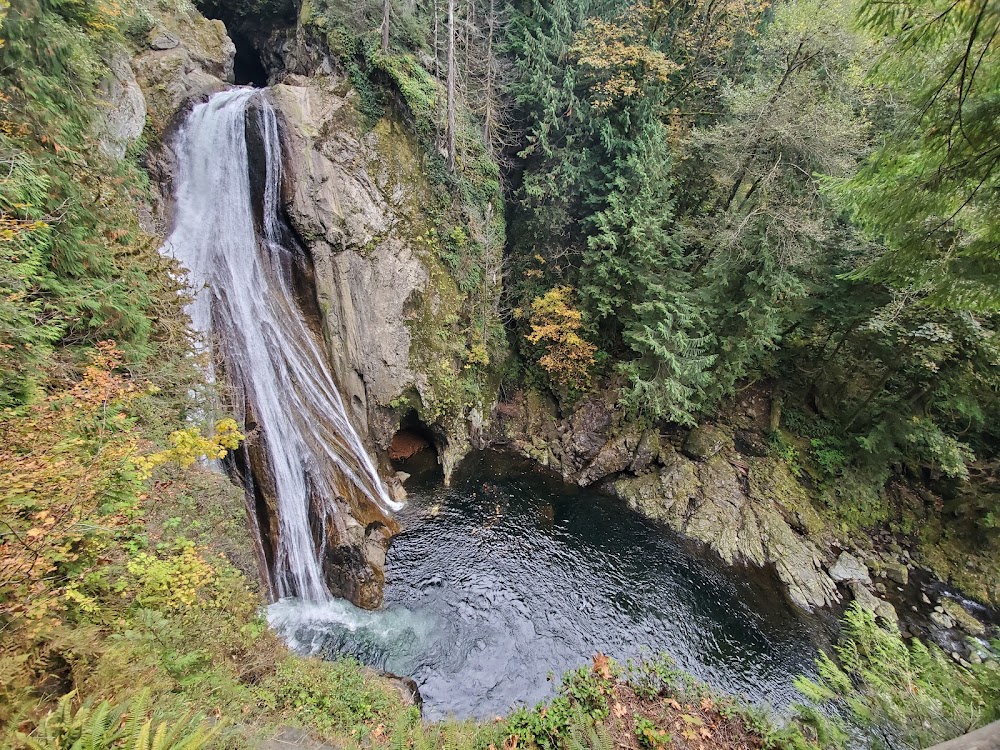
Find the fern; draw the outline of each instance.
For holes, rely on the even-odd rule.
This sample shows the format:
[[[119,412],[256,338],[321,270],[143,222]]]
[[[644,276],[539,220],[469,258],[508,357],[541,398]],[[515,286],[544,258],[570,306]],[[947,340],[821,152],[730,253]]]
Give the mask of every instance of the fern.
[[[165,718],[154,725],[154,719],[149,716],[149,694],[144,692],[131,701],[118,705],[103,701],[95,706],[91,698],[74,708],[76,692],[65,695],[31,735],[16,733],[17,739],[26,750],[202,750],[213,740],[221,729],[222,724],[208,725],[201,716],[189,715],[177,719]]]
[[[916,639],[906,643],[895,626],[882,627],[871,613],[853,604],[844,615],[842,639],[835,650],[840,664],[824,653],[817,661],[818,677],[814,680],[799,678],[795,686],[809,699],[819,703],[839,703],[860,723],[887,736],[897,736],[903,742],[921,747],[948,739],[999,717],[990,670],[982,668],[967,669],[954,664],[938,647],[926,645]]]
[[[570,722],[568,737],[568,750],[614,750],[614,742],[610,731],[604,723],[594,722],[578,705]]]

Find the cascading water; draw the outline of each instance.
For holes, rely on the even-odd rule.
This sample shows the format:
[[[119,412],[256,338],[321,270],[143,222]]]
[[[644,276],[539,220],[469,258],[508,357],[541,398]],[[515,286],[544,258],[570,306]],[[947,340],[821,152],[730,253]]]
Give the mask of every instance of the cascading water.
[[[322,347],[297,300],[294,278],[297,251],[278,211],[282,177],[281,147],[275,111],[261,90],[238,88],[217,94],[194,108],[179,136],[175,226],[162,251],[177,258],[188,270],[193,301],[188,309],[203,347],[215,347],[213,360],[221,363],[238,405],[245,404],[244,419],[266,446],[266,479],[277,505],[276,539],[272,539],[272,583],[277,597],[297,596],[315,602],[331,598],[322,563],[330,524],[343,537],[346,529],[348,497],[354,505],[370,503],[384,514],[400,508],[389,496],[347,415]],[[262,221],[256,222],[247,131],[250,122],[263,142],[264,160]]]

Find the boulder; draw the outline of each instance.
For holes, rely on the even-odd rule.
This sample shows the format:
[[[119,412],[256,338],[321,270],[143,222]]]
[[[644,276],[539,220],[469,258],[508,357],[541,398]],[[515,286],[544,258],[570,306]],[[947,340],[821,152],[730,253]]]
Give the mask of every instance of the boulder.
[[[898,616],[893,606],[888,602],[876,596],[866,585],[859,581],[853,581],[848,585],[855,599],[862,608],[870,611],[887,622],[898,625]]]
[[[691,459],[704,461],[719,453],[723,448],[727,439],[724,433],[717,428],[710,426],[699,426],[691,430],[682,447],[683,452]]]
[[[176,48],[180,43],[179,37],[160,26],[155,26],[149,33],[147,37],[149,49],[153,50],[162,51]]]
[[[959,628],[970,635],[975,636],[982,636],[986,634],[986,629],[985,625],[972,615],[958,602],[947,598],[942,598],[940,605],[944,612],[954,623]]]
[[[629,440],[629,436],[617,436],[604,445],[590,464],[576,476],[576,482],[581,486],[587,486],[608,476],[622,472],[630,466],[634,456],[636,440]]]
[[[656,459],[660,452],[660,435],[654,430],[651,429],[644,432],[637,447],[631,463],[628,468],[632,473],[638,474],[646,470]]]
[[[887,562],[882,565],[882,572],[885,577],[894,582],[902,586],[907,585],[909,580],[909,570],[906,565],[898,562]]]
[[[933,623],[944,629],[950,629],[954,628],[956,624],[954,619],[942,611],[935,610],[930,613],[929,618]]]
[[[847,552],[842,552],[834,563],[829,569],[829,576],[838,583],[858,582],[870,587],[872,582],[867,567],[859,559]]]

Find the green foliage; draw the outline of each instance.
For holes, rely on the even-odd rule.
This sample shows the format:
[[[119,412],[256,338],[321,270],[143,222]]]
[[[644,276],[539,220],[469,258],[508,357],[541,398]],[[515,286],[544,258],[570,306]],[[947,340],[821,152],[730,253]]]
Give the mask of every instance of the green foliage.
[[[604,674],[588,667],[582,667],[565,674],[556,697],[531,709],[519,708],[507,719],[506,732],[528,748],[535,747],[544,750],[559,750],[575,728],[579,731],[581,722],[600,721],[608,716],[608,697],[611,686],[609,680],[611,673]],[[595,665],[600,657],[595,657]],[[603,657],[605,665],[608,657]]]
[[[988,238],[993,191],[968,176],[985,165],[991,138],[981,127],[994,104],[988,90],[994,74],[993,13],[975,30],[981,1],[959,8],[929,1],[896,4],[796,0],[766,10],[736,3],[525,2],[515,3],[506,39],[517,75],[508,89],[523,127],[512,198],[510,237],[513,303],[522,312],[551,288],[577,288],[587,337],[599,350],[597,375],[619,374],[613,381],[633,420],[686,422],[761,379],[776,381],[808,418],[775,447],[795,471],[815,479],[833,520],[846,528],[892,523],[899,529],[915,529],[913,513],[892,507],[884,491],[891,477],[967,479],[998,450],[996,319],[972,310],[971,282],[946,273],[939,280],[962,291],[944,312],[935,274],[947,265],[962,273],[982,271],[985,290],[991,262],[976,237]],[[939,202],[938,212],[963,190],[977,194],[947,225],[935,228],[904,206],[902,222],[894,222],[892,201]],[[919,226],[933,229],[939,260],[928,264],[903,251],[893,232],[906,233],[915,248]],[[526,360],[538,360],[527,316],[515,316],[515,329]],[[974,514],[981,530],[996,516],[994,496],[982,495]],[[985,118],[962,135],[946,114]],[[961,71],[969,48],[981,54],[982,69]],[[887,263],[900,272],[920,274],[920,284],[894,280]],[[879,45],[883,30],[892,34],[888,51]],[[899,294],[881,285],[887,281],[907,289]]]
[[[686,264],[675,230],[667,130],[660,118],[665,85],[674,67],[661,51],[650,49],[641,29],[649,13],[624,11],[609,21],[595,20],[575,34],[583,19],[572,3],[547,9],[534,4],[518,17],[510,40],[520,69],[533,68],[513,89],[514,99],[523,105],[528,124],[525,147],[520,154],[528,165],[515,198],[521,209],[513,231],[515,242],[540,260],[549,279],[564,281],[579,289],[582,306],[606,350],[619,360],[619,370],[626,378],[621,401],[635,417],[691,422],[705,382],[704,334],[699,310],[690,298]],[[539,296],[532,269],[522,267],[523,293]],[[538,65],[550,73],[547,81],[539,76]]]
[[[888,44],[874,75],[897,91],[904,105],[896,126],[879,150],[856,176],[835,185],[834,191],[858,222],[873,236],[885,241],[887,251],[859,270],[858,276],[925,293],[932,304],[961,309],[996,310],[1000,308],[1000,265],[995,250],[1000,241],[1000,137],[995,126],[1000,111],[1000,50],[995,42],[1000,26],[1000,17],[990,0],[954,3],[943,0],[910,0],[898,3],[864,2],[860,19],[869,28],[888,37]]]
[[[640,745],[649,750],[661,750],[671,744],[673,740],[672,736],[665,730],[660,728],[652,721],[645,717],[640,717],[636,719],[635,729],[635,733]]]
[[[840,438],[815,438],[810,441],[814,459],[825,476],[831,478],[837,477],[847,464],[848,456],[844,449],[844,443]]]
[[[769,437],[769,444],[772,455],[785,462],[794,476],[800,476],[802,471],[800,463],[800,455],[797,446],[790,440],[788,436],[780,431],[772,433]]]
[[[712,374],[712,389],[718,394],[728,394],[741,378],[775,368],[774,352],[808,306],[817,282],[822,283],[845,243],[850,248],[851,234],[837,225],[837,216],[821,195],[815,174],[841,175],[850,173],[865,150],[866,118],[871,96],[857,83],[870,46],[842,22],[852,12],[851,2],[826,3],[804,0],[777,6],[752,55],[749,75],[728,71],[718,94],[725,115],[716,124],[693,133],[686,146],[690,181],[709,173],[715,182],[690,219],[700,256],[702,298],[716,342],[717,357]]]
[[[128,702],[115,706],[106,700],[96,705],[90,698],[75,707],[76,695],[71,692],[61,698],[52,712],[47,715],[31,735],[17,733],[16,738],[26,750],[62,750],[69,747],[75,750],[198,750],[210,744],[222,728],[219,724],[209,725],[200,717],[194,716],[157,722],[153,717],[149,717],[149,694],[144,694]]]
[[[399,708],[399,695],[393,695],[366,676],[362,667],[352,660],[341,660],[331,663],[325,663],[315,660],[287,660],[279,664],[274,675],[263,687],[271,708],[296,717],[296,723],[328,732],[338,731],[352,731],[358,734],[362,731],[359,725],[383,723]]]
[[[694,684],[690,677],[678,670],[673,660],[666,656],[661,656],[657,658],[645,659],[638,662],[629,661],[626,666],[625,672],[628,683],[638,696],[647,700],[652,700],[678,687],[682,690],[687,690],[693,688]]]
[[[614,750],[614,739],[606,724],[594,721],[592,717],[589,717],[578,707],[570,725],[567,744],[568,750]]]
[[[954,663],[938,648],[915,639],[907,643],[894,625],[883,626],[876,621],[875,615],[854,603],[845,614],[842,633],[836,649],[837,662],[824,652],[817,662],[819,675],[817,679],[798,678],[795,685],[808,699],[822,703],[834,703],[844,708],[858,721],[868,728],[878,747],[894,747],[899,740],[910,746],[923,747],[952,738],[999,718],[997,697],[1000,693],[1000,670],[989,664],[964,668]]]
[[[121,47],[124,39],[104,7],[95,0],[46,2],[27,0],[11,10],[3,25],[4,44],[0,48],[0,158],[5,166],[0,181],[0,277],[6,291],[0,303],[0,345],[4,354],[0,370],[0,407],[29,401],[48,361],[56,350],[77,356],[80,350],[101,340],[114,338],[132,363],[148,356],[163,330],[150,319],[154,307],[167,311],[180,308],[171,288],[165,288],[153,278],[166,276],[166,263],[138,227],[135,208],[147,182],[138,176],[136,165],[106,157],[96,137],[101,116],[96,86],[109,72],[101,58],[102,51]],[[119,16],[116,20],[128,24],[133,16]]]

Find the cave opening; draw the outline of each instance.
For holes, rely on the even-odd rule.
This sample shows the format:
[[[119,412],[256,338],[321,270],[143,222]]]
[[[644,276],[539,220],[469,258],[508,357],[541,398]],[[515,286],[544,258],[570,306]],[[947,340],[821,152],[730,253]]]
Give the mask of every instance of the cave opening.
[[[234,80],[237,85],[242,85],[258,87],[266,87],[268,83],[268,75],[259,53],[251,41],[241,34],[234,32],[230,32],[230,36],[236,48],[234,64]]]
[[[409,474],[423,474],[440,471],[438,464],[438,454],[433,433],[429,427],[419,418],[413,409],[400,422],[399,428],[393,436],[388,449],[388,456],[394,467]]]

